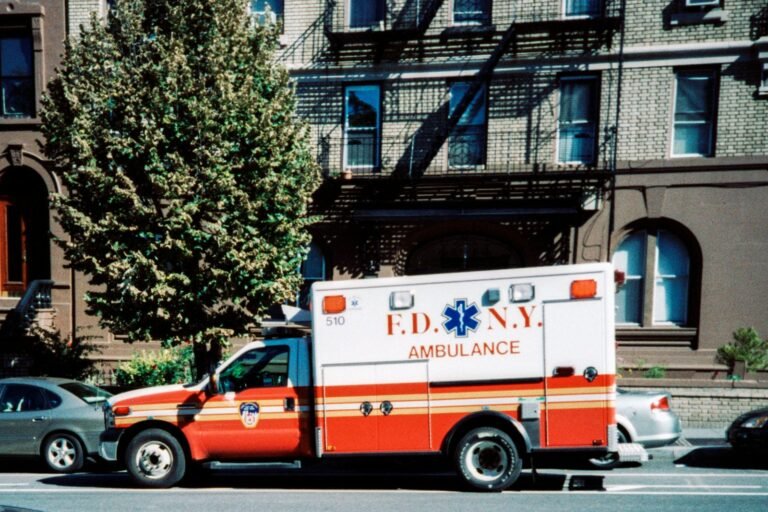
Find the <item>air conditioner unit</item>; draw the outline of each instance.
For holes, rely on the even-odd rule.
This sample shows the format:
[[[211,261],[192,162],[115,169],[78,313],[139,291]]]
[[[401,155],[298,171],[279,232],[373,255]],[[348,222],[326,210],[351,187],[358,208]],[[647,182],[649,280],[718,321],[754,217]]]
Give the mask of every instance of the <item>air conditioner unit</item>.
[[[685,6],[688,7],[716,6],[720,6],[721,0],[685,0]]]

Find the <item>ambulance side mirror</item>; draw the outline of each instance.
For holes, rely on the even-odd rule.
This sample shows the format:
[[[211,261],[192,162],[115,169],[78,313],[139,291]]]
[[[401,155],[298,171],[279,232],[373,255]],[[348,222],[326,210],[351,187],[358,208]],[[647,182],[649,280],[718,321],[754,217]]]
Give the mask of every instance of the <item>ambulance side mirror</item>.
[[[209,376],[208,384],[206,390],[207,394],[212,396],[219,394],[218,387],[219,389],[219,374],[216,372],[212,372]]]

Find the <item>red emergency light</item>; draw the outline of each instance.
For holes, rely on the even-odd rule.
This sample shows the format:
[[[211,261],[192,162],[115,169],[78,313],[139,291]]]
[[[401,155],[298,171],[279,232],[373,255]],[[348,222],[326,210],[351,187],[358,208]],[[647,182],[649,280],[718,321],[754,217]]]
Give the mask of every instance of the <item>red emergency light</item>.
[[[597,281],[590,279],[586,280],[576,280],[571,283],[571,299],[581,299],[592,298],[597,295]]]
[[[331,296],[325,296],[323,299],[322,304],[323,314],[340,314],[346,310],[346,301],[345,296],[341,295],[333,295]]]

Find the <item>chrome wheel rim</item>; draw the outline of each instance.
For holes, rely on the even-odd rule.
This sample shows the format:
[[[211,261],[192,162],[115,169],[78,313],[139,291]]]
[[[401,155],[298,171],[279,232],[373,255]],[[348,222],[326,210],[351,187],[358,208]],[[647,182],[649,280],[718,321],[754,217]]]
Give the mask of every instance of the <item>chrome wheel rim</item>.
[[[492,482],[499,479],[506,473],[510,466],[510,458],[507,452],[499,443],[487,440],[478,440],[472,444],[466,452],[465,457],[465,466],[473,478],[480,481],[487,482]]]
[[[142,475],[150,479],[161,479],[170,473],[173,466],[174,458],[169,446],[160,441],[151,441],[142,445],[136,454],[135,461],[135,466]]]
[[[74,464],[77,457],[77,451],[73,442],[67,438],[62,437],[54,439],[49,445],[46,456],[50,465],[56,468],[63,470],[67,469]]]

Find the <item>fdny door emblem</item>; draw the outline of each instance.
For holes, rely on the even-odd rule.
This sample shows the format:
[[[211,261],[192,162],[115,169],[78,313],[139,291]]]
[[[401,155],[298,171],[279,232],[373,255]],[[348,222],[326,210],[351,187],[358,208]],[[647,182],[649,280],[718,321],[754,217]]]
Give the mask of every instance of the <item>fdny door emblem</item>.
[[[442,314],[446,320],[442,325],[448,334],[453,331],[456,337],[466,337],[469,331],[476,331],[481,322],[476,318],[480,312],[478,306],[474,303],[467,305],[466,299],[455,299],[453,306],[447,304]]]
[[[259,419],[259,413],[260,409],[258,403],[242,403],[239,408],[241,420],[243,424],[247,428],[253,428],[257,426]]]

